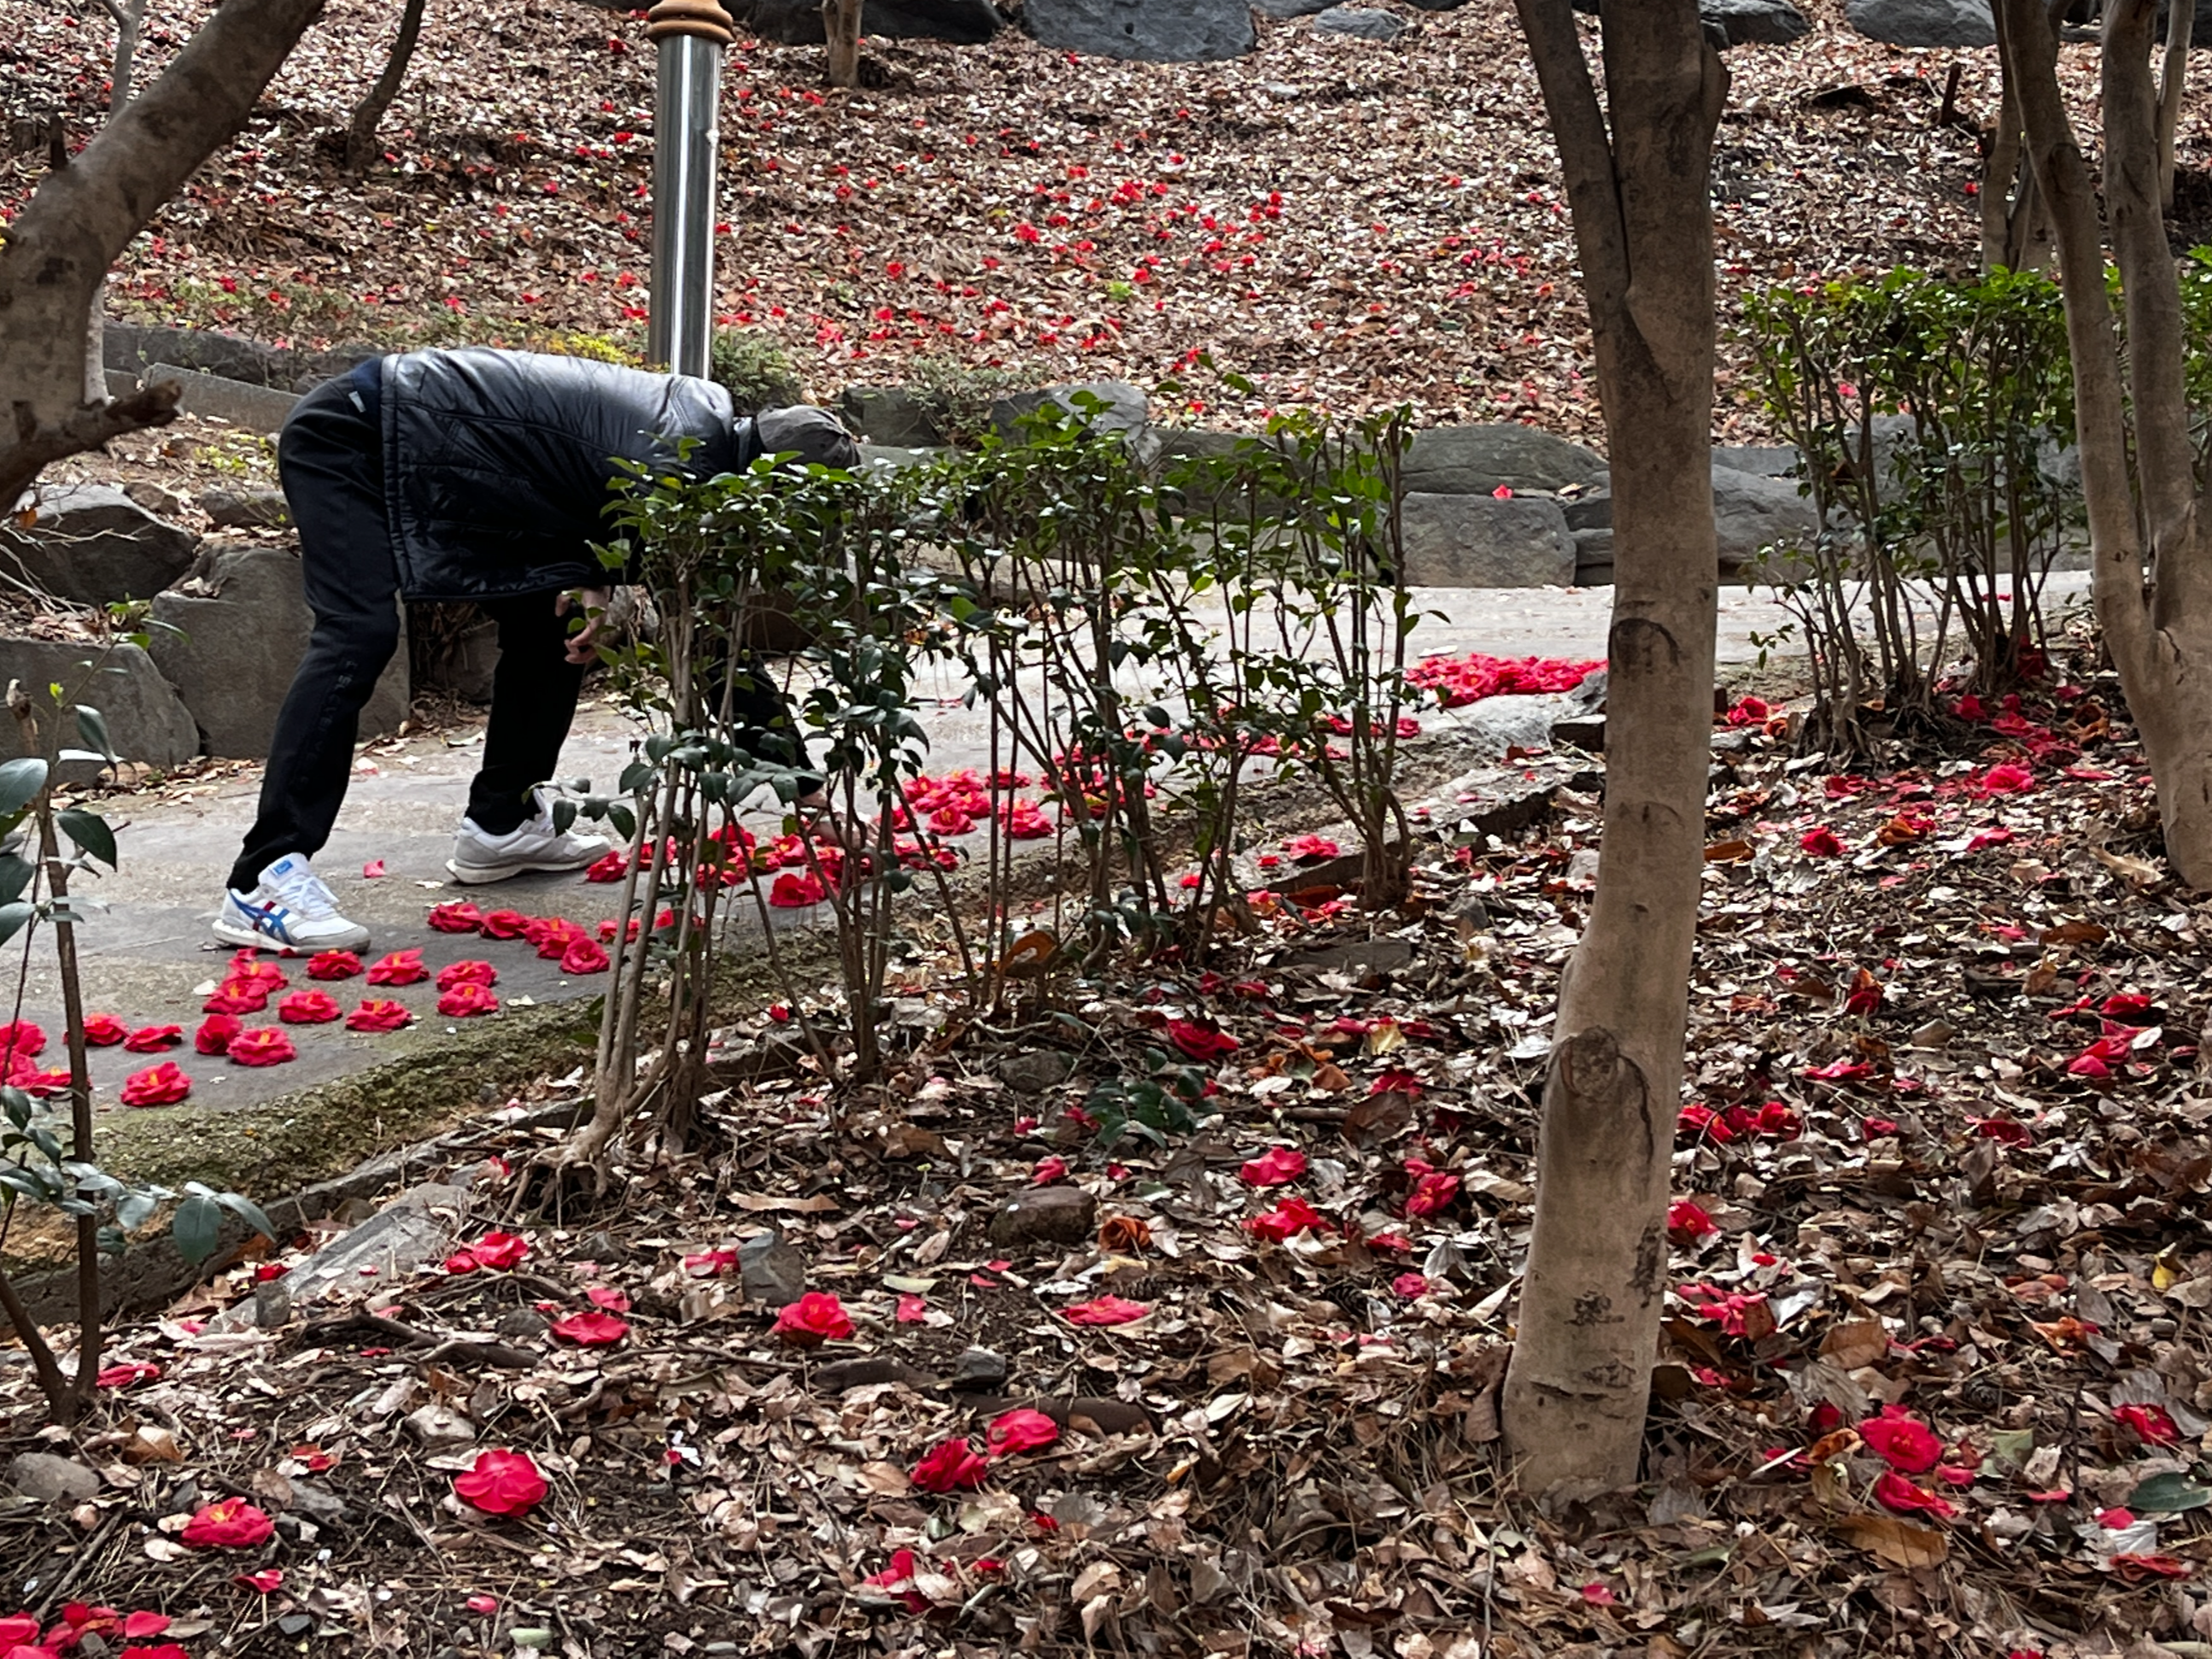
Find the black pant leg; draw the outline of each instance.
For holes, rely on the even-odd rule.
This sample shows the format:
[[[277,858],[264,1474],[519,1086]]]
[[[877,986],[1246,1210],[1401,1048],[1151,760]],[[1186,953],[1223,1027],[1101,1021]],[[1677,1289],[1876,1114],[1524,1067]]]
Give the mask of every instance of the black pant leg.
[[[375,426],[354,405],[343,380],[333,380],[307,394],[287,420],[277,442],[279,473],[291,518],[300,531],[304,597],[315,618],[311,640],[276,721],[256,818],[228,880],[234,890],[251,890],[266,865],[289,853],[315,855],[326,843],[349,786],[360,716],[398,642],[398,576],[386,518],[380,440]]]
[[[480,829],[494,836],[513,832],[536,811],[531,791],[552,778],[570,727],[586,666],[564,659],[570,617],[556,614],[557,593],[548,592],[479,604],[497,623],[501,654],[495,672],[482,768],[471,785],[467,816]]]

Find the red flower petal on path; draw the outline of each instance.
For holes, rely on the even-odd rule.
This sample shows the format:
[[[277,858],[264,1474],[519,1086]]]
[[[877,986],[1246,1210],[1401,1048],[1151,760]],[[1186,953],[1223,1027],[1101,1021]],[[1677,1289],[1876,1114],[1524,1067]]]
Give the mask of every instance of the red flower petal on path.
[[[382,878],[386,873],[385,861],[379,859],[370,860],[365,863],[362,868],[362,876],[364,879],[374,879]]]
[[[1419,1273],[1408,1272],[1396,1276],[1392,1282],[1393,1292],[1402,1299],[1412,1300],[1427,1293],[1431,1285],[1425,1276]]]
[[[428,977],[428,970],[422,963],[419,948],[392,951],[370,967],[368,973],[368,982],[374,985],[403,986],[418,982]]]
[[[1326,1229],[1328,1220],[1304,1199],[1292,1195],[1283,1200],[1272,1210],[1248,1218],[1242,1224],[1245,1230],[1261,1238],[1280,1242],[1304,1231],[1321,1231]]]
[[[327,993],[314,989],[303,989],[290,994],[279,1000],[276,1011],[279,1020],[287,1024],[320,1024],[337,1021],[343,1014],[338,1004]]]
[[[498,997],[481,982],[462,981],[443,993],[437,1001],[437,1012],[441,1015],[458,1018],[468,1018],[497,1013],[501,1006]]]
[[[1188,1020],[1170,1019],[1165,1029],[1173,1044],[1189,1058],[1204,1062],[1217,1060],[1238,1049],[1240,1044],[1234,1036]]]
[[[1935,1468],[1942,1457],[1942,1443],[1929,1427],[1897,1404],[1886,1405],[1879,1416],[1862,1421],[1856,1429],[1862,1441],[1894,1469],[1909,1474],[1923,1474]]]
[[[1668,1207],[1666,1226],[1670,1237],[1679,1243],[1691,1244],[1720,1231],[1709,1213],[1692,1199],[1680,1198],[1672,1201]]]
[[[613,1313],[595,1310],[574,1314],[553,1322],[549,1328],[554,1335],[583,1346],[608,1346],[618,1342],[629,1332],[629,1322]]]
[[[140,1609],[131,1611],[124,1617],[121,1633],[127,1640],[159,1635],[167,1631],[173,1622],[169,1616],[155,1611]]]
[[[195,1034],[194,1045],[198,1054],[219,1056],[226,1053],[229,1043],[243,1029],[240,1022],[234,1014],[211,1013],[200,1025]]]
[[[310,957],[306,969],[308,978],[319,981],[337,981],[356,976],[363,971],[363,966],[357,954],[352,951],[334,950],[319,952]]]
[[[412,1015],[404,1005],[393,1000],[366,998],[356,1009],[348,1016],[345,1023],[349,1030],[370,1032],[388,1032],[403,1027],[410,1021]]]
[[[1031,1185],[1046,1186],[1066,1178],[1069,1168],[1065,1159],[1057,1156],[1049,1156],[1038,1160],[1033,1171]]]
[[[1874,1498],[1886,1507],[1901,1513],[1924,1513],[1940,1519],[1951,1517],[1957,1513],[1956,1507],[1948,1501],[1917,1486],[1895,1472],[1884,1473],[1875,1485]]]
[[[633,1304],[627,1293],[616,1287],[603,1285],[587,1287],[586,1293],[587,1299],[596,1307],[619,1313],[631,1311]]]
[[[136,1107],[171,1104],[183,1101],[190,1095],[191,1080],[173,1061],[167,1061],[131,1076],[124,1085],[119,1096],[122,1104]]]
[[[864,1580],[863,1583],[881,1589],[897,1598],[909,1613],[919,1614],[927,1613],[932,1606],[930,1601],[912,1586],[917,1568],[915,1553],[910,1549],[899,1549],[892,1553],[890,1565],[884,1571]]]
[[[0,1024],[0,1065],[11,1063],[15,1058],[28,1058],[39,1054],[46,1046],[46,1035],[40,1026],[28,1020]]]
[[[530,1246],[527,1239],[520,1235],[501,1231],[489,1231],[467,1247],[470,1254],[483,1267],[504,1269],[518,1266],[529,1253]]]
[[[2164,1407],[2156,1405],[2127,1404],[2115,1408],[2113,1414],[2116,1420],[2133,1430],[2146,1443],[2160,1445],[2172,1445],[2179,1443],[2179,1431],[2170,1414]]]
[[[773,907],[788,908],[806,908],[822,902],[826,896],[822,883],[814,874],[784,872],[772,884],[768,902]]]
[[[179,1534],[183,1543],[197,1547],[247,1547],[261,1543],[273,1535],[273,1524],[269,1515],[241,1498],[233,1497],[206,1504],[196,1513]]]
[[[718,1248],[702,1252],[688,1254],[682,1258],[682,1267],[688,1275],[697,1278],[716,1277],[726,1272],[737,1263],[738,1255],[736,1249]]]
[[[234,1038],[226,1051],[227,1056],[234,1063],[251,1067],[262,1067],[289,1062],[296,1058],[296,1049],[289,1036],[275,1027],[247,1029]]]
[[[1148,1316],[1151,1310],[1147,1306],[1110,1295],[1064,1309],[1064,1316],[1071,1323],[1086,1326],[1110,1327],[1130,1323]]]
[[[627,872],[629,866],[628,855],[620,849],[613,849],[604,855],[585,870],[585,880],[596,884],[609,884],[620,882]]]
[[[479,1454],[471,1471],[454,1479],[454,1491],[463,1500],[484,1513],[503,1516],[524,1514],[544,1500],[550,1488],[528,1454],[495,1449]]]
[[[124,1362],[103,1369],[96,1374],[96,1386],[101,1389],[119,1389],[132,1386],[140,1382],[158,1380],[162,1374],[161,1366],[150,1362]]]
[[[1306,1154],[1294,1148],[1276,1146],[1259,1157],[1247,1161],[1240,1168],[1240,1178],[1249,1185],[1263,1188],[1285,1184],[1302,1176],[1309,1167]]]
[[[501,1606],[496,1597],[480,1594],[467,1597],[464,1604],[471,1611],[487,1616],[495,1613]]]
[[[599,943],[588,937],[580,935],[568,939],[560,956],[561,972],[568,975],[586,975],[606,971],[610,965],[609,955]]]
[[[480,928],[485,937],[496,939],[511,939],[526,937],[533,919],[520,912],[510,909],[502,909],[483,915],[480,920]]]
[[[1054,1444],[1060,1437],[1060,1426],[1051,1416],[1032,1409],[1018,1408],[1003,1413],[991,1423],[987,1432],[987,1445],[993,1456],[1001,1456]]]
[[[1843,844],[1832,830],[1826,826],[1820,826],[1802,835],[1800,841],[1801,850],[1808,855],[1817,857],[1831,857],[1839,855],[1844,850]]]
[[[981,1487],[988,1474],[988,1465],[964,1437],[946,1439],[922,1456],[909,1473],[914,1485],[922,1491],[938,1493]]]
[[[256,951],[249,949],[242,949],[234,953],[226,974],[227,978],[262,986],[270,994],[289,985],[287,975],[276,963],[262,961]]]
[[[264,1595],[270,1594],[281,1587],[284,1581],[284,1574],[280,1568],[270,1567],[252,1574],[240,1573],[234,1576],[233,1583]]]
[[[926,1323],[927,1307],[925,1298],[919,1295],[902,1294],[897,1297],[895,1317],[896,1323]]]
[[[158,1053],[181,1045],[184,1040],[180,1026],[173,1024],[146,1026],[131,1033],[123,1044],[126,1051],[135,1053]]]
[[[449,963],[438,971],[435,981],[438,989],[441,992],[452,989],[456,985],[466,982],[491,987],[498,982],[498,972],[492,963],[485,961],[465,959]]]
[[[106,1047],[123,1042],[129,1035],[128,1028],[114,1014],[95,1013],[87,1017],[85,1022],[85,1037],[88,1045],[94,1047]]]
[[[436,904],[429,910],[427,919],[428,926],[436,931],[449,933],[473,933],[483,929],[485,915],[472,903],[463,900]]]
[[[836,1296],[830,1293],[807,1292],[781,1310],[771,1330],[788,1346],[815,1347],[828,1340],[842,1340],[853,1335],[854,1324]]]
[[[203,1012],[213,1014],[235,1015],[262,1012],[266,1007],[270,988],[258,981],[233,978],[225,981],[215,994],[203,1004]]]

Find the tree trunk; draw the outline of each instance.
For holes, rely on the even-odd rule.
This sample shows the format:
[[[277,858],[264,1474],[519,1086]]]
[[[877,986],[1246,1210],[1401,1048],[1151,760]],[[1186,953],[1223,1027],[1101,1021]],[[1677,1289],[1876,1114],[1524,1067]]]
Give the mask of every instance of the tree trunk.
[[[110,265],[161,206],[215,149],[234,133],[295,41],[320,13],[324,0],[225,0],[148,89],[116,113],[82,152],[51,171],[11,225],[0,254],[0,509],[14,502],[47,463],[173,417],[179,389],[168,383],[111,402],[88,371],[83,330],[94,295]]]
[[[348,171],[356,175],[365,171],[376,153],[376,128],[400,90],[417,42],[425,9],[425,0],[405,0],[398,32],[381,75],[352,113],[349,125],[345,160]]]
[[[1516,0],[1560,154],[1583,268],[1612,461],[1617,574],[1608,649],[1608,760],[1601,874],[1588,924],[1563,980],[1540,1152],[1536,1215],[1502,1411],[1506,1444],[1526,1487],[1620,1487],[1636,1480],[1666,1275],[1665,1218],[1701,873],[1713,679],[1717,561],[1711,479],[1715,302],[1709,180],[1711,142],[1725,95],[1726,73],[1703,33],[1696,0],[1656,0],[1605,8],[1602,26],[1607,119],[1600,110],[1568,0]]]
[[[106,7],[117,26],[118,33],[112,61],[110,106],[111,114],[129,103],[131,96],[136,56],[149,0],[106,0]]]
[[[832,86],[851,88],[859,86],[860,40],[861,32],[863,0],[821,0],[827,46],[827,81]]]
[[[1998,123],[1985,159],[1980,189],[1983,271],[2000,268],[2014,270],[2045,270],[2054,258],[2046,201],[2024,151],[2021,108],[2014,76],[2003,76]],[[2055,73],[2057,39],[2051,32],[2047,40],[2031,43]],[[2006,24],[2000,7],[1993,16],[2002,52]]]
[[[2003,0],[2006,76],[2017,82],[2029,155],[2056,229],[2076,398],[2077,431],[2093,553],[2093,592],[2098,617],[2156,783],[2166,854],[2177,876],[2191,889],[2212,889],[2212,550],[2205,544],[2206,504],[2197,492],[2184,368],[2184,335],[2178,278],[2161,214],[2157,95],[2149,68],[2156,0],[2108,0],[2104,17],[2101,100],[2105,131],[2103,187],[2125,315],[2124,358],[2108,300],[2098,198],[2052,72],[2051,24],[2040,0]]]
[[[2168,27],[2158,101],[2158,133],[2161,210],[2170,215],[2175,204],[2178,126],[2187,82],[2188,56],[2193,31],[2194,0],[2179,0],[2169,8]]]

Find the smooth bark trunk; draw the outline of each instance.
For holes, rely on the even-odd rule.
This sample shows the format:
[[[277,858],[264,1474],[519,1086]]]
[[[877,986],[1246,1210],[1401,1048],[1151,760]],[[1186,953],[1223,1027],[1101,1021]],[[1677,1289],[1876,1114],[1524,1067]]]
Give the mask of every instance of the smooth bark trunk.
[[[2158,125],[2161,210],[2171,214],[2175,203],[2178,125],[2187,83],[2188,57],[2191,46],[2194,16],[2193,0],[2171,6],[2159,94]]]
[[[346,168],[356,175],[365,171],[376,154],[376,128],[401,89],[418,40],[425,10],[425,0],[406,0],[398,33],[381,75],[352,113],[349,125],[346,150]]]
[[[2178,878],[2192,889],[2212,889],[2212,550],[2206,547],[2204,504],[2197,483],[2184,370],[2184,337],[2178,277],[2160,207],[2160,164],[2157,98],[2150,66],[2156,0],[2107,0],[2101,58],[2105,208],[2120,278],[2127,349],[2124,355],[2106,289],[2103,228],[2096,192],[2056,84],[2051,18],[2039,0],[2002,0],[2006,76],[2017,84],[2030,159],[2055,226],[2076,398],[2077,434],[2093,553],[2093,593],[2101,628],[2156,783],[2167,857]]]
[[[1695,0],[1656,0],[1606,8],[1602,27],[1607,118],[1601,112],[1568,0],[1517,0],[1563,163],[1589,304],[1612,462],[1617,574],[1608,653],[1608,757],[1601,868],[1588,924],[1563,981],[1540,1152],[1536,1216],[1503,1403],[1504,1435],[1522,1484],[1532,1489],[1620,1487],[1637,1480],[1666,1274],[1665,1218],[1701,872],[1713,678],[1717,558],[1710,477],[1715,309],[1709,179],[1711,142],[1725,94],[1726,71],[1705,40]]]
[[[827,46],[827,79],[832,86],[851,88],[859,86],[860,42],[864,0],[821,0]]]
[[[236,130],[296,40],[319,14],[325,0],[226,0],[152,85],[113,115],[82,151],[53,167],[13,222],[0,253],[0,507],[14,502],[46,464],[173,416],[179,390],[171,382],[108,401],[85,343],[85,325],[94,294],[113,260],[198,166]]]

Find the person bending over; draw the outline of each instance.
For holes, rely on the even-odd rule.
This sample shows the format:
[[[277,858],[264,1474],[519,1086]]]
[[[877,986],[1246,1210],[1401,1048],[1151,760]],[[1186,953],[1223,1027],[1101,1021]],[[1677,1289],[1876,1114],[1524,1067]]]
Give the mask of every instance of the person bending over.
[[[609,601],[608,574],[591,549],[628,460],[677,465],[683,440],[696,441],[682,465],[696,477],[741,469],[763,453],[792,453],[802,462],[855,465],[858,447],[829,411],[803,406],[739,417],[720,385],[569,357],[474,349],[422,350],[373,360],[306,394],[287,420],[277,441],[280,478],[300,538],[304,594],[315,618],[310,642],[278,716],[258,807],[213,926],[217,938],[246,947],[296,951],[365,948],[369,932],[344,916],[311,863],[331,835],[351,774],[360,714],[399,642],[399,600],[473,601],[496,622],[500,650],[483,754],[447,869],[464,884],[585,867],[608,850],[603,839],[556,831],[541,784],[554,775],[595,644],[596,617],[571,634],[573,611],[598,612]],[[806,758],[781,696],[757,675],[747,717],[798,766]]]

